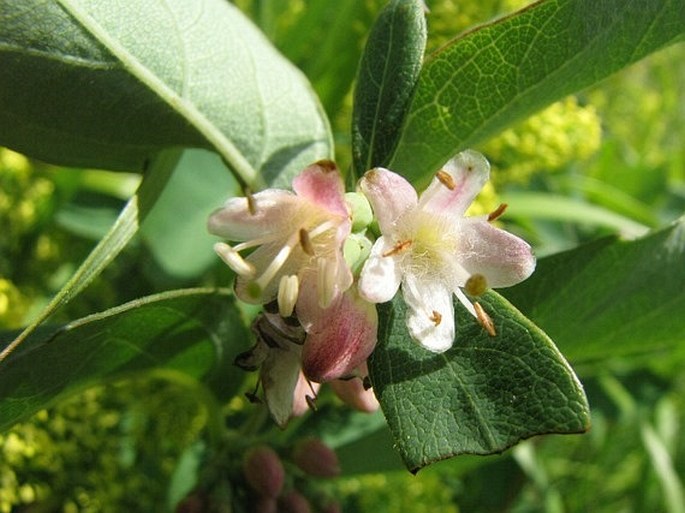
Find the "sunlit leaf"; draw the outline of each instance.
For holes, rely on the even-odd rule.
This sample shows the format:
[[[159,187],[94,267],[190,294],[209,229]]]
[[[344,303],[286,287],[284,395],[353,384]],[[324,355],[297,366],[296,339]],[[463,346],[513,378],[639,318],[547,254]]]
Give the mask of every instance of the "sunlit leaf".
[[[491,292],[478,299],[492,318],[498,334],[491,338],[460,304],[455,303],[457,334],[453,347],[445,353],[435,354],[420,346],[410,338],[405,323],[406,307],[400,294],[391,302],[379,306],[379,344],[370,361],[371,378],[397,447],[408,469],[415,471],[432,462],[461,454],[490,454],[500,452],[522,440],[538,434],[584,432],[589,426],[589,411],[584,392],[573,371],[548,337],[498,294]]]

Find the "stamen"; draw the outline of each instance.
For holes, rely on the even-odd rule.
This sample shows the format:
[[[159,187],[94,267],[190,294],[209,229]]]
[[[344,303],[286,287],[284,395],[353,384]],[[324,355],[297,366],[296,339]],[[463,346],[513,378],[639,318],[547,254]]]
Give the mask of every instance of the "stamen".
[[[311,241],[309,234],[306,229],[302,228],[299,231],[299,242],[303,250],[307,255],[312,256],[315,254],[314,248]]]
[[[324,159],[316,162],[315,164],[324,169],[322,170],[326,172],[336,171],[337,169],[337,165],[332,161],[328,159]]]
[[[495,220],[501,216],[505,211],[507,209],[508,205],[504,203],[501,203],[497,208],[497,209],[488,215],[487,220],[489,222],[491,222]]]
[[[472,296],[480,296],[486,291],[488,286],[487,281],[484,275],[480,274],[474,274],[468,278],[464,287],[467,293]]]
[[[492,320],[479,303],[475,301],[474,306],[477,316],[476,316],[478,321],[488,334],[493,337],[496,336],[496,331]]]
[[[382,254],[383,257],[392,256],[404,251],[408,249],[412,244],[412,240],[406,240],[396,244],[392,249],[387,251]]]
[[[332,228],[335,228],[337,223],[331,220],[328,220],[310,230],[308,234],[310,240],[314,239],[314,238]]]
[[[336,285],[336,268],[334,260],[321,257],[317,259],[317,282],[319,305],[322,308],[327,308],[331,303],[334,297]]]
[[[299,232],[294,232],[289,238],[284,246],[282,247],[269,265],[259,278],[255,282],[263,291],[266,287],[276,275],[287,260],[296,244],[299,242]]]
[[[444,185],[450,190],[455,190],[456,185],[452,176],[447,172],[442,169],[436,173],[436,178]]]
[[[434,310],[433,309],[430,319],[437,327],[441,322],[442,320],[442,315],[438,312]]]
[[[297,301],[299,290],[299,281],[296,275],[282,276],[279,285],[277,300],[278,300],[279,314],[284,318],[290,317],[294,310]]]
[[[251,215],[255,215],[257,211],[255,198],[254,197],[250,189],[246,187],[245,189],[244,187],[244,193],[247,201],[248,209],[248,210]]]
[[[240,254],[233,248],[227,244],[219,242],[214,245],[214,250],[223,261],[235,272],[240,276],[246,279],[250,279],[253,278],[256,272],[254,265],[244,260]]]

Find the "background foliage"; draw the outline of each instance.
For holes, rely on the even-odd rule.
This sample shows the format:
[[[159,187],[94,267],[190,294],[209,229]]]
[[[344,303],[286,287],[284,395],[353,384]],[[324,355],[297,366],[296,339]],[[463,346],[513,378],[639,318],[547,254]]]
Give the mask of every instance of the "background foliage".
[[[394,453],[382,417],[343,414],[334,399],[323,393],[322,410],[296,427],[297,432],[314,432],[338,450],[345,474],[334,486],[346,510],[375,511],[619,511],[685,511],[681,477],[685,468],[685,451],[680,434],[685,417],[682,331],[667,321],[682,312],[683,273],[659,273],[665,259],[683,262],[683,224],[668,227],[685,212],[685,161],[683,120],[685,105],[679,85],[685,81],[685,52],[682,43],[659,52],[595,85],[521,119],[518,123],[479,139],[476,147],[493,162],[494,187],[479,198],[484,212],[503,200],[510,205],[503,222],[534,244],[538,257],[591,244],[589,251],[565,253],[540,262],[538,275],[504,295],[552,335],[583,380],[592,408],[592,430],[584,436],[534,438],[499,456],[454,458],[409,476]],[[185,492],[182,477],[202,441],[212,438],[212,406],[197,399],[204,394],[171,373],[86,387],[0,434],[0,511],[155,511],[164,503],[170,508]],[[140,180],[137,174],[53,167],[6,150],[0,152],[0,319],[5,330],[25,325],[63,284],[111,225]],[[202,150],[187,151],[134,242],[75,300],[56,312],[51,321],[58,325],[169,288],[228,283],[228,272],[207,255],[212,240],[201,231],[207,212],[240,187],[224,170],[222,160]],[[352,87],[366,35],[385,1],[305,2],[236,1],[239,6],[310,80],[332,125],[337,160],[346,168],[351,168]],[[516,1],[458,2],[439,0],[429,3],[427,49],[436,50],[461,31],[523,6]],[[633,289],[640,295],[642,308],[631,312],[626,334],[616,338],[611,320],[626,318],[620,302]],[[241,423],[251,406],[238,396],[223,409],[230,422]],[[661,229],[646,242],[631,243],[599,238],[616,235],[632,238]],[[553,296],[547,302],[534,301],[530,292],[543,281]],[[665,2],[676,13],[669,22],[682,21],[682,4]],[[633,267],[613,265],[625,253]],[[563,299],[567,296],[578,303],[572,309]],[[238,385],[249,391],[251,380]]]

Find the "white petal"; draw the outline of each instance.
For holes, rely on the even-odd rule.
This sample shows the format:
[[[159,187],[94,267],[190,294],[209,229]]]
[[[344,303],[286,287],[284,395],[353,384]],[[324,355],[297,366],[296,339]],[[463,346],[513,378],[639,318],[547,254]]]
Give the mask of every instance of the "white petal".
[[[457,218],[462,217],[464,213],[488,180],[490,167],[488,162],[481,154],[471,150],[467,150],[458,154],[445,164],[440,172],[432,181],[428,188],[423,192],[419,201],[419,208],[424,210]]]
[[[262,365],[260,372],[261,380],[265,395],[267,406],[275,422],[282,428],[286,425],[293,412],[295,390],[300,374],[300,358],[301,350],[300,346],[288,343],[288,347],[283,349],[277,348],[271,349],[269,355]]]
[[[405,276],[402,285],[403,296],[408,307],[406,320],[406,324],[411,336],[424,347],[432,352],[441,353],[452,347],[455,336],[454,314],[452,299],[452,293],[443,283],[417,280],[414,276]]]
[[[383,254],[392,249],[392,246],[387,246],[385,237],[381,236],[373,245],[370,256],[363,266],[358,285],[359,292],[362,297],[368,301],[374,303],[381,303],[389,301],[395,296],[400,285],[401,279],[401,271],[396,258],[393,256],[383,256]]]
[[[360,181],[359,187],[371,204],[380,227],[382,233],[387,234],[391,232],[395,221],[404,212],[417,204],[417,194],[413,186],[401,176],[384,168],[376,168],[367,172]]]
[[[535,267],[535,258],[529,245],[522,239],[487,222],[487,218],[484,216],[461,219],[459,229],[461,233],[457,255],[458,262],[470,275],[481,274],[486,278],[489,286],[494,288],[511,286],[522,281],[532,274]]]

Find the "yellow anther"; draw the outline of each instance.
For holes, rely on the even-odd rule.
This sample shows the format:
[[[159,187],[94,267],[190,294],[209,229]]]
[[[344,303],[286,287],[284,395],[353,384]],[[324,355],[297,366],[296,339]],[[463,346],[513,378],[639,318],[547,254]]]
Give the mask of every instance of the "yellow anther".
[[[436,178],[444,185],[450,190],[455,190],[456,185],[452,176],[448,172],[441,170],[436,173]]]
[[[479,323],[486,331],[492,337],[496,336],[496,331],[492,320],[479,303],[475,301],[474,308],[476,312],[477,319]]]
[[[488,215],[487,219],[490,223],[491,222],[495,220],[501,216],[505,211],[508,206],[507,204],[503,203],[498,206],[493,212]]]
[[[406,240],[396,244],[393,248],[387,251],[382,254],[383,257],[392,256],[404,251],[408,249],[412,244],[412,240]]]
[[[314,248],[310,239],[309,234],[306,229],[302,228],[299,231],[299,242],[303,250],[307,255],[312,256],[315,254]]]
[[[442,315],[438,312],[434,310],[433,309],[430,319],[437,327],[441,322],[442,320]]]
[[[465,291],[472,296],[477,296],[481,295],[486,291],[488,286],[486,278],[481,274],[475,274],[468,278],[464,287]]]

